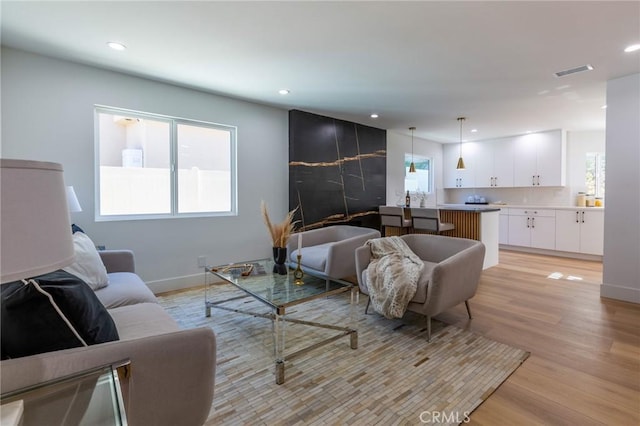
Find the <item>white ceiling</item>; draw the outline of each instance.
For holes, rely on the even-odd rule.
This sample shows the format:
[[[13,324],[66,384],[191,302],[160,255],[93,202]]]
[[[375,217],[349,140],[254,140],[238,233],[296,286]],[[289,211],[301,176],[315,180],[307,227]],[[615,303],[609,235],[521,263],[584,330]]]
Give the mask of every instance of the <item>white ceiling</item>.
[[[2,1],[2,44],[21,49],[284,108],[294,108],[408,133],[407,127],[416,126],[416,136],[442,142],[459,142],[458,116],[468,116],[464,126],[465,140],[479,140],[533,131],[562,128],[570,131],[604,129],[606,80],[640,72],[640,52],[623,53],[625,46],[640,42],[640,1],[496,2],[256,2],[114,1],[54,2]],[[553,73],[591,63],[595,70],[558,79]],[[121,53],[107,48],[106,41],[118,41],[129,47]],[[276,92],[282,87],[292,91],[285,97]],[[381,115],[377,120],[368,117],[373,111]]]

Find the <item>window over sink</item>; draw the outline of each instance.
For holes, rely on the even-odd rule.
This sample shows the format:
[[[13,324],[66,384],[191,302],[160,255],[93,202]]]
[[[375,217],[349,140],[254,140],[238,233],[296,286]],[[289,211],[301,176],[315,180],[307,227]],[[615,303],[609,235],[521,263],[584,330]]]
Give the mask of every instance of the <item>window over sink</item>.
[[[592,194],[597,197],[604,197],[605,193],[605,154],[601,152],[590,152],[586,154],[586,185],[588,194]]]
[[[432,167],[432,158],[409,153],[405,153],[404,162],[405,174],[404,189],[405,193],[408,191],[413,194],[430,194],[432,191],[433,172]],[[414,162],[416,173],[409,173],[409,168],[412,161]]]

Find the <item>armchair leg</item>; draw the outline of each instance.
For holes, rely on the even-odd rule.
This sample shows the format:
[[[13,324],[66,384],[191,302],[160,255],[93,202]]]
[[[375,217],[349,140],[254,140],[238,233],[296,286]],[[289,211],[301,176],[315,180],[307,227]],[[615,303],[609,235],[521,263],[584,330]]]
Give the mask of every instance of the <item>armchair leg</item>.
[[[429,316],[427,316],[427,342],[430,342],[431,334],[431,317]]]
[[[365,315],[368,314],[368,309],[370,305],[371,299],[370,295],[368,298],[367,304],[365,308]]]
[[[465,304],[469,318],[470,319],[472,319],[472,317],[469,304],[468,300],[465,300]]]

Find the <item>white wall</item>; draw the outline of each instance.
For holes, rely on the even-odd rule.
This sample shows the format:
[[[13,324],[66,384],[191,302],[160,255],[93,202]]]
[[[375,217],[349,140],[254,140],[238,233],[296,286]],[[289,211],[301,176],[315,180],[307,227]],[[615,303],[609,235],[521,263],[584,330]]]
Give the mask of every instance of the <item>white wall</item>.
[[[155,292],[201,284],[205,275],[197,265],[197,256],[206,256],[210,265],[270,256],[271,244],[259,211],[260,202],[263,198],[268,204],[272,218],[282,218],[286,214],[288,203],[288,120],[286,111],[68,62],[2,47],[1,66],[2,138],[1,157],[50,161],[63,163],[66,185],[73,185],[84,211],[73,214],[72,220],[86,231],[95,243],[110,248],[129,248],[135,251],[138,272]],[[105,222],[94,223],[94,104],[98,104],[238,126],[238,216],[232,217]]]
[[[404,161],[404,157],[405,153],[411,153],[411,136],[388,130],[387,133],[387,187],[386,200],[388,205],[395,205],[399,197],[404,202],[405,197],[404,188],[404,178],[405,174]],[[441,203],[445,194],[441,188],[443,178],[442,169],[442,144],[419,138],[414,136],[414,154],[426,157],[431,157],[433,161],[435,193],[430,195],[426,201],[426,206],[435,206],[436,202]],[[416,207],[420,204],[418,200],[412,200],[412,205]]]
[[[607,85],[606,152],[606,180],[605,184],[606,198],[605,231],[603,267],[603,283],[601,287],[601,296],[640,303],[640,124],[640,73],[609,81]]]

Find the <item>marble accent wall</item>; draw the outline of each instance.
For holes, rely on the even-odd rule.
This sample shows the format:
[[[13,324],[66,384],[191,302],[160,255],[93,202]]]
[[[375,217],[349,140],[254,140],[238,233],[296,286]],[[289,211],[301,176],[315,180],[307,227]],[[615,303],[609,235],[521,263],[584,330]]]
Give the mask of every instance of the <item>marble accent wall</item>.
[[[295,218],[300,221],[300,226],[306,230],[333,224],[350,224],[379,228],[377,206],[386,204],[386,130],[292,109],[289,113],[289,205],[290,211],[298,207]]]

